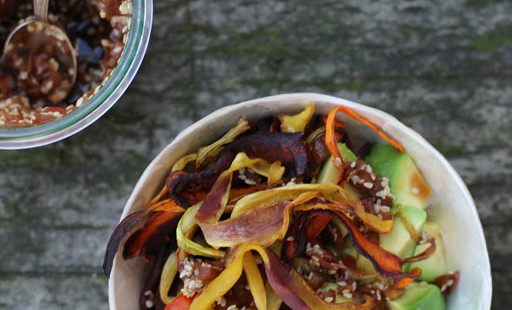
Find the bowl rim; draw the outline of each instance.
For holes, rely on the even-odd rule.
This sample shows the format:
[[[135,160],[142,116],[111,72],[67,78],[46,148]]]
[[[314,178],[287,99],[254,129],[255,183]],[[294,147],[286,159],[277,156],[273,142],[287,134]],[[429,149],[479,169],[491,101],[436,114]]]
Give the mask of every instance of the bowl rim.
[[[126,90],[134,78],[141,64],[147,49],[152,28],[153,12],[153,0],[132,0],[132,15],[128,40],[117,65],[103,86],[81,106],[58,119],[41,125],[19,128],[0,128],[0,149],[10,150],[34,148],[62,140],[86,128],[108,111],[119,99]]]
[[[235,113],[244,109],[248,106],[269,103],[277,101],[310,102],[327,102],[330,104],[347,106],[359,112],[366,113],[386,121],[391,121],[396,128],[410,138],[424,147],[441,162],[449,175],[455,180],[457,187],[461,192],[468,207],[473,221],[477,223],[478,240],[482,245],[485,251],[483,258],[484,270],[483,289],[488,288],[483,294],[484,300],[481,300],[485,310],[491,309],[492,291],[492,278],[490,266],[488,250],[481,223],[472,197],[467,187],[459,175],[445,157],[418,133],[405,125],[393,116],[381,110],[341,98],[323,94],[303,92],[304,93],[289,93],[264,97],[250,100],[222,107],[190,125],[178,134],[171,143],[164,147],[161,151],[151,162],[146,168],[138,180],[125,205],[121,216],[120,221],[124,219],[128,214],[132,212],[147,180],[150,175],[163,159],[169,153],[175,149],[191,134],[202,126],[213,122],[218,118],[229,113]],[[110,309],[117,309],[114,298],[116,289],[115,274],[118,259],[120,255],[116,255],[110,277],[108,282],[109,304]]]

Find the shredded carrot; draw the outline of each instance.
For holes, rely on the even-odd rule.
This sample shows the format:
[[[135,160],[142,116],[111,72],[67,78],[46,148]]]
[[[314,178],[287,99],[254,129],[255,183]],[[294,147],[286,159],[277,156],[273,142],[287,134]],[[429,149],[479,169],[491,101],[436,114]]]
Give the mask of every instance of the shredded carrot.
[[[332,118],[331,123],[331,127],[334,120],[334,116],[336,112],[340,111],[344,113],[348,116],[364,124],[374,131],[384,140],[389,143],[394,147],[396,151],[400,152],[404,152],[403,146],[397,141],[390,138],[375,125],[368,120],[359,115],[354,111],[350,108],[345,106],[340,106],[330,111],[328,118]],[[329,128],[329,122],[325,125]],[[329,129],[326,131],[329,132]]]
[[[334,126],[337,127],[342,128],[346,127],[344,125],[344,123],[340,122],[335,120],[334,122]],[[323,117],[324,124],[325,123],[327,123],[327,117]]]
[[[176,201],[171,198],[170,198],[163,200],[151,206],[150,210],[149,208],[148,210],[154,211],[177,212],[184,212],[185,210],[175,202]]]
[[[336,113],[339,110],[336,108],[331,111],[327,117],[327,121],[325,123],[325,143],[335,161],[338,159],[342,160],[341,156],[340,151],[337,144],[338,140],[336,138],[336,134],[334,130],[336,121],[335,119]],[[340,171],[340,175],[343,170],[342,164],[337,167]]]
[[[421,269],[420,269],[416,267],[409,271],[409,273],[410,277],[400,278],[402,279],[396,279],[394,282],[394,286],[399,289],[403,289],[404,288],[411,283],[418,277],[420,276],[422,272]]]
[[[314,214],[309,218],[306,231],[308,241],[312,239],[317,238],[331,220],[332,216],[328,214]]]
[[[164,183],[164,185],[158,194],[149,202],[149,206],[152,206],[162,200],[163,197],[167,194],[168,190],[166,185]]]
[[[335,116],[338,109],[334,109],[330,111],[326,120],[326,132],[325,134],[326,144],[335,162],[335,166],[337,167],[339,172],[338,175],[338,180],[341,180],[343,175],[343,159],[337,145],[338,139],[339,141],[340,135],[335,130],[336,127],[343,127],[345,125],[335,120]],[[343,186],[343,181],[338,185]]]

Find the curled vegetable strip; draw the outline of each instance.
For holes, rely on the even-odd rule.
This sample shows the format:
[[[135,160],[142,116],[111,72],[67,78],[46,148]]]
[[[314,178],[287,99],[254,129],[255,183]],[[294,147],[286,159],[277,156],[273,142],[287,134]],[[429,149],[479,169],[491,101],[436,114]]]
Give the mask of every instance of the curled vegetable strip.
[[[261,159],[249,159],[245,153],[239,153],[233,161],[230,168],[222,173],[203,202],[187,209],[179,223],[176,232],[177,244],[187,252],[193,255],[201,255],[214,258],[220,258],[224,257],[224,251],[219,250],[215,243],[207,242],[218,249],[206,247],[194,242],[184,235],[196,225],[194,219],[205,227],[210,223],[215,223],[223,213],[229,197],[230,186],[233,172],[242,168],[250,168],[259,174],[270,178],[271,175],[274,180],[280,180],[285,169],[278,162],[271,164]]]
[[[303,111],[298,114],[294,115],[279,115],[279,119],[281,122],[280,128],[282,132],[291,132],[289,133],[301,132],[305,129],[312,117],[314,113],[315,109],[315,103],[310,103],[306,105]]]
[[[168,293],[171,287],[178,270],[178,261],[176,252],[174,252],[169,255],[163,267],[161,275],[159,289],[160,297],[165,304],[171,303],[175,298],[168,295]]]
[[[190,306],[190,310],[203,310],[208,309],[217,299],[225,294],[238,280],[241,275],[243,265],[244,257],[252,251],[256,251],[263,260],[266,274],[272,288],[279,296],[290,308],[299,310],[320,309],[371,309],[373,302],[372,298],[367,298],[365,304],[345,303],[334,304],[328,303],[321,299],[309,285],[304,278],[291,267],[283,263],[273,252],[257,245],[246,244],[236,247],[230,256],[227,261],[226,267],[218,277],[208,284],[201,294],[196,297]],[[264,287],[260,287],[256,294],[263,300],[263,295],[266,291]],[[277,302],[273,300],[274,306]],[[261,306],[257,306],[259,310]],[[246,273],[250,277],[252,276]]]
[[[285,168],[281,166],[281,161],[277,161],[271,164],[268,174],[268,186],[271,188],[276,186],[281,180],[285,170]]]
[[[325,127],[321,127],[319,128],[318,128],[314,131],[307,137],[306,141],[308,144],[312,143],[315,139],[319,138],[323,133],[324,135],[326,130]]]
[[[238,153],[231,165],[229,169],[221,173],[212,187],[195,217],[198,223],[213,223],[217,222],[223,213],[228,200],[232,177],[233,172],[243,168],[249,168],[261,175],[268,177],[270,172],[276,173],[275,171],[280,174],[279,179],[282,177],[282,173],[284,173],[284,167],[277,168],[263,159],[251,159],[244,153]],[[274,176],[275,180],[278,177]]]
[[[125,258],[140,255],[144,255],[146,260],[151,260],[154,255],[164,240],[169,232],[174,232],[175,228],[174,223],[176,223],[184,210],[171,199],[167,199],[152,204],[148,209],[134,212],[121,221],[113,232],[107,245],[103,266],[105,274],[108,278],[112,268],[113,260],[123,239],[129,235],[130,237],[126,241],[123,255]],[[134,231],[134,229],[143,223],[143,228]]]
[[[177,211],[154,211],[144,224],[144,226],[133,232],[124,244],[123,257],[126,260],[138,256],[143,256],[147,262],[150,262],[158,253],[163,246],[174,239],[174,234],[176,230],[176,227],[183,213],[182,209]]]
[[[320,183],[318,184],[299,184],[275,188],[247,195],[238,201],[233,209],[231,216],[233,218],[257,208],[274,203],[278,201],[294,200],[302,194],[310,192],[320,192],[325,199],[330,199],[344,202],[346,201],[341,191],[342,191],[341,187],[330,183]]]
[[[154,205],[148,211],[149,217],[145,222],[143,227],[131,233],[130,237],[126,241],[124,245],[123,258],[128,259],[137,256],[143,256],[147,262],[151,261],[163,245],[174,239],[177,224],[185,210],[172,199],[167,199]]]
[[[436,249],[436,245],[435,238],[429,234],[425,231],[421,234],[416,230],[407,215],[402,205],[398,205],[397,209],[397,213],[400,214],[400,219],[413,240],[414,240],[418,243],[424,242],[430,244],[428,248],[427,248],[422,252],[414,256],[404,259],[403,263],[412,263],[427,259],[434,253]]]
[[[171,172],[179,171],[184,170],[187,165],[192,162],[197,160],[197,156],[198,157],[196,153],[192,153],[184,156],[177,160],[172,167]]]
[[[272,252],[268,250],[261,249],[257,249],[263,260],[267,277],[273,289],[288,306],[293,309],[302,309],[306,310],[315,309],[335,310],[340,309],[352,310],[361,309],[367,310],[372,309],[374,302],[373,298],[367,297],[364,304],[359,304],[350,302],[338,303],[329,303],[318,296],[303,277],[290,266],[284,263]]]
[[[337,146],[337,140],[335,131],[336,121],[335,119],[336,113],[340,111],[344,113],[348,116],[364,124],[374,131],[375,131],[377,135],[387,142],[391,144],[398,152],[404,152],[404,149],[400,143],[390,138],[375,125],[368,120],[362,117],[350,108],[345,106],[338,106],[329,112],[328,116],[326,120],[326,133],[325,137],[327,146],[333,157],[335,161],[335,164],[339,171],[339,179],[343,174],[343,159],[339,150]]]
[[[344,191],[345,197],[349,202],[349,204],[353,207],[358,218],[368,227],[374,231],[380,233],[388,233],[392,230],[393,226],[393,219],[384,220],[373,214],[365,212],[364,207],[359,200],[350,195],[348,192]]]
[[[186,210],[179,222],[176,231],[176,239],[179,247],[188,253],[192,255],[199,255],[207,257],[216,258],[224,258],[224,251],[219,250],[208,247],[203,246],[187,238],[186,238],[185,234],[194,229],[195,226],[194,217],[199,209],[200,203]]]
[[[402,262],[397,256],[383,249],[379,245],[368,240],[359,230],[353,221],[352,221],[343,213],[326,206],[316,205],[314,211],[320,213],[331,214],[336,216],[346,228],[350,236],[351,241],[355,249],[361,254],[370,260],[377,272],[381,275],[395,280],[395,286],[400,289],[403,288],[414,281],[421,273],[420,269],[415,268],[408,273],[402,273]]]
[[[301,194],[307,192],[320,192],[325,199],[349,205],[355,210],[356,214],[362,222],[373,230],[380,233],[386,233],[392,230],[393,224],[393,220],[384,220],[372,214],[365,212],[363,206],[360,201],[353,197],[338,185],[329,183],[321,183],[317,184],[300,184],[276,188],[247,195],[237,202],[230,216],[235,217],[250,210],[279,201],[288,200],[292,200]]]
[[[232,142],[236,137],[242,134],[247,131],[250,127],[246,119],[242,117],[239,120],[236,125],[232,128],[222,137],[213,143],[205,147],[200,148],[197,153],[196,168],[200,167],[209,159],[215,156],[221,151],[223,146],[227,144]]]
[[[243,261],[243,267],[248,283],[250,290],[257,308],[258,309],[267,309],[267,301],[266,292],[261,275],[255,260],[251,252],[247,252],[244,256]]]
[[[334,130],[335,114],[340,111],[352,118],[362,123],[367,126],[374,131],[377,135],[390,144],[394,147],[397,152],[403,153],[404,149],[402,145],[397,141],[390,138],[374,124],[368,120],[358,114],[350,108],[345,106],[339,106],[332,110],[331,110],[328,116],[326,125],[327,129],[327,134],[331,136],[328,138],[326,134],[326,139],[327,145],[331,145],[330,149],[332,154],[336,158],[335,154],[339,157],[339,150],[337,153],[333,153],[334,150],[331,150],[333,139],[334,134]]]
[[[166,195],[168,190],[166,185],[164,183],[164,185],[158,194],[153,198],[152,199],[149,203],[150,208],[157,203],[161,201],[164,196]]]
[[[267,302],[267,310],[279,310],[280,307],[282,303],[282,299],[279,296],[273,289],[269,282],[267,282],[265,286],[265,291]]]
[[[231,247],[243,244],[255,244],[259,246],[267,246],[277,240],[282,240],[288,229],[291,211],[308,211],[333,215],[340,219],[350,235],[353,245],[360,253],[371,261],[375,268],[382,276],[394,279],[396,287],[401,288],[418,278],[417,269],[408,274],[402,273],[402,263],[397,256],[383,249],[377,244],[370,241],[361,233],[356,225],[343,213],[344,209],[339,205],[327,203],[320,198],[345,198],[341,194],[342,189],[338,186],[333,184],[313,184],[292,186],[273,189],[264,192],[268,192],[253,201],[246,202],[242,205],[251,207],[233,215],[237,209],[237,205],[233,210],[231,218],[221,222],[217,222],[220,217],[216,215],[225,207],[222,202],[222,197],[227,189],[227,183],[221,176],[216,182],[212,190],[207,197],[195,217],[208,243],[215,247]],[[206,203],[208,199],[210,204],[203,215],[199,216]],[[291,197],[295,197],[292,202],[286,203]],[[229,176],[225,174],[224,179],[228,180]],[[252,196],[263,192],[260,192],[245,197]],[[310,191],[314,188],[320,191]]]
[[[337,145],[337,140],[335,130],[335,121],[336,123],[335,116],[338,109],[333,109],[328,115],[326,122],[326,135],[325,133],[326,144],[329,150],[333,157],[335,165],[339,169],[338,181],[343,173],[342,157]]]
[[[196,214],[196,219],[203,232],[206,241],[215,248],[226,247],[233,247],[240,244],[247,243],[268,246],[276,241],[284,238],[289,225],[292,208],[318,196],[317,192],[307,192],[300,195],[292,202],[282,201],[278,201],[273,204],[254,209],[250,212],[219,222],[199,219]],[[220,204],[216,206],[220,209],[223,207]]]
[[[255,303],[259,310],[266,310],[266,296],[264,294],[265,290],[263,286],[263,282],[255,264],[254,259],[248,250],[244,251],[235,251],[235,252],[227,258],[226,264],[226,268],[222,271],[220,275],[210,282],[202,292],[195,298],[190,306],[190,310],[206,310],[210,308],[218,298],[223,296],[233,287],[240,277],[244,269],[245,269],[247,277]],[[246,255],[251,255],[249,258],[245,258]]]
[[[275,204],[259,208],[234,218],[219,222],[205,223],[199,223],[208,244],[215,248],[226,247],[232,247],[242,243],[252,243],[264,246],[270,246],[274,241],[284,239],[289,222],[289,210],[288,203],[284,202],[279,202]]]
[[[130,214],[118,224],[111,236],[108,242],[104,259],[103,265],[103,269],[106,276],[109,277],[112,269],[113,263],[114,258],[118,250],[120,244],[122,240],[147,218],[147,211],[141,210]]]

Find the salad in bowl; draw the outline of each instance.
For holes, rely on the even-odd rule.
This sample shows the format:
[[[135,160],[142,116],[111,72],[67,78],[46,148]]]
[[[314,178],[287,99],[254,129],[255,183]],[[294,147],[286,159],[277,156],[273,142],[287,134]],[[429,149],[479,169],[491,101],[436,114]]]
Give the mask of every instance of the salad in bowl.
[[[446,162],[432,166],[441,157],[435,152],[433,157],[421,150],[422,139],[397,121],[374,110],[325,96],[301,94],[266,98],[220,110],[185,131],[153,161],[141,178],[128,203],[122,220],[114,231],[107,246],[104,265],[105,274],[110,277],[110,299],[112,309],[259,309],[455,309],[456,305],[469,305],[476,309],[487,300],[467,298],[465,294],[472,289],[490,300],[488,260],[486,252],[468,263],[454,260],[454,235],[447,224],[454,208],[470,194],[457,177],[447,191]],[[472,207],[468,212],[470,216],[459,216],[460,228],[477,222],[476,239],[482,230]],[[475,276],[475,265],[482,269],[480,288],[464,282]],[[462,245],[456,245],[459,251],[467,251]]]

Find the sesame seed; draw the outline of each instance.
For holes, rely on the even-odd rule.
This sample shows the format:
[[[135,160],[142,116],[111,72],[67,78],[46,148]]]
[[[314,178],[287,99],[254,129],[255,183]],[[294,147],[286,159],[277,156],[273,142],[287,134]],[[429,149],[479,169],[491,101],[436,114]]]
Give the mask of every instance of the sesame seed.
[[[373,187],[373,183],[369,182],[366,182],[362,185],[365,187],[369,189],[371,189]]]
[[[255,181],[251,179],[245,179],[244,182],[248,185],[255,185],[257,184],[256,181]]]
[[[340,157],[336,157],[334,162],[335,166],[339,168],[342,164],[342,159]]]
[[[146,308],[148,308],[149,309],[154,307],[154,301],[150,300],[146,300],[145,303]]]
[[[286,182],[285,186],[289,186],[296,185],[296,178],[291,178],[291,179],[287,184]]]
[[[216,300],[216,303],[222,307],[225,307],[226,305],[226,299],[222,296],[220,297]]]
[[[380,210],[383,212],[390,212],[390,207],[388,206],[380,206]]]
[[[120,53],[122,51],[123,47],[121,46],[117,46],[111,51],[114,53]]]

